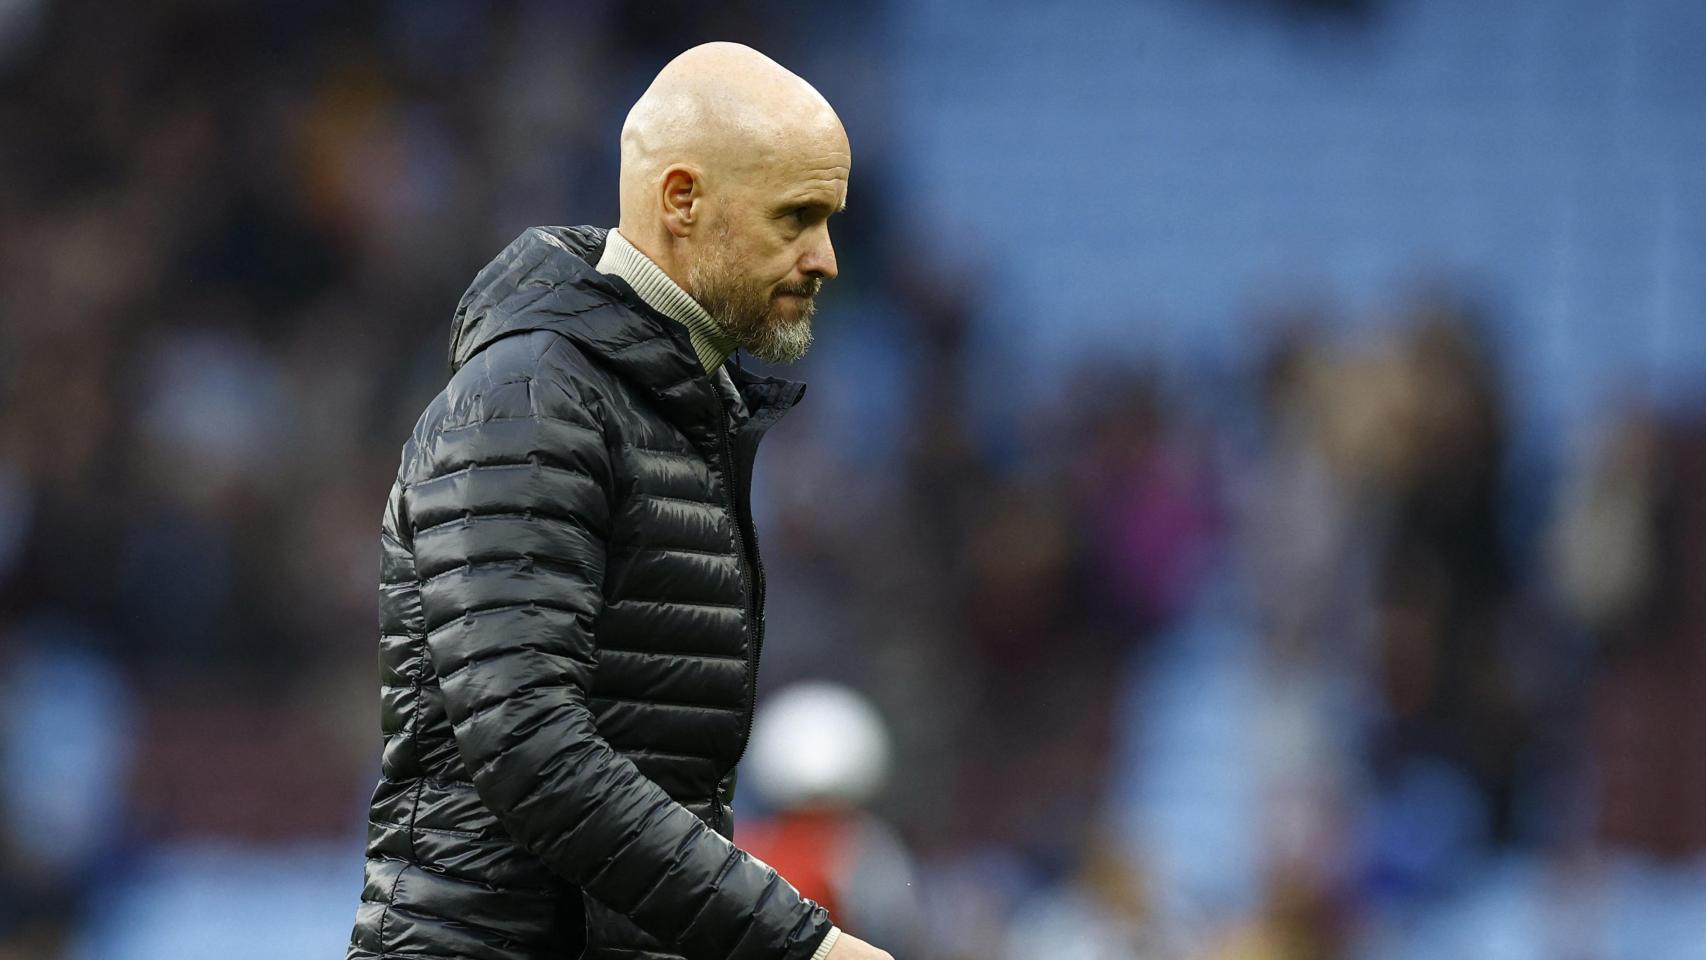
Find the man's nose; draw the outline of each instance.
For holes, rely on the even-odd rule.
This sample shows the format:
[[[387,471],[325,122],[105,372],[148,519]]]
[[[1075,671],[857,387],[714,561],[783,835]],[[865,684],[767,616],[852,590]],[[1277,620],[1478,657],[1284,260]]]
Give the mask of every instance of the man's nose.
[[[812,246],[799,264],[801,271],[809,276],[818,276],[825,280],[833,280],[838,274],[837,263],[832,243],[826,230],[820,241]]]

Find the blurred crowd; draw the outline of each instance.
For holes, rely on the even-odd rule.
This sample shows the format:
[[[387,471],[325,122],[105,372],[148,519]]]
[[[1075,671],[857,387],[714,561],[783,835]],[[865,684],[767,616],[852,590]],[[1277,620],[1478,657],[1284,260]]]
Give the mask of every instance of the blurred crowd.
[[[864,693],[886,720],[893,746],[888,781],[865,809],[910,865],[906,909],[864,921],[900,958],[988,958],[1673,957],[1706,942],[1706,498],[1706,415],[1630,407],[1585,426],[1558,463],[1518,455],[1492,310],[1449,288],[1418,292],[1366,337],[1318,303],[1253,316],[1255,359],[1190,369],[1086,357],[1052,391],[995,429],[971,407],[987,384],[977,262],[918,248],[887,190],[879,88],[855,86],[853,202],[835,228],[843,278],[825,288],[818,345],[800,366],[774,371],[813,384],[800,408],[767,440],[754,501],[773,583],[762,697],[804,680],[838,680]],[[228,957],[232,924],[264,923],[279,957],[341,950],[360,891],[362,816],[378,768],[376,593],[378,515],[409,425],[443,380],[450,312],[472,272],[528,224],[613,221],[616,130],[624,109],[667,57],[702,38],[746,39],[809,78],[881,8],[854,3],[841,23],[800,23],[763,4],[342,3],[36,2],[0,4],[0,854],[0,958]],[[273,883],[272,915],[224,914],[221,888]],[[741,784],[755,830],[779,802]]]

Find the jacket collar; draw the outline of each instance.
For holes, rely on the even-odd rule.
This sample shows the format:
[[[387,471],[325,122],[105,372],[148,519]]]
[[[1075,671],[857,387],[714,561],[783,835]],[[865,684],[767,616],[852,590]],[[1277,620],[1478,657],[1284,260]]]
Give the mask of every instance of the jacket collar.
[[[495,339],[528,331],[549,330],[571,339],[593,358],[650,397],[665,416],[703,449],[714,450],[724,405],[716,380],[701,367],[687,328],[652,309],[623,281],[595,270],[608,231],[599,227],[530,227],[479,273],[457,307],[450,344],[450,366],[453,373]],[[749,374],[730,361],[722,366],[746,402],[748,420],[761,431],[775,422],[804,395],[804,382]]]

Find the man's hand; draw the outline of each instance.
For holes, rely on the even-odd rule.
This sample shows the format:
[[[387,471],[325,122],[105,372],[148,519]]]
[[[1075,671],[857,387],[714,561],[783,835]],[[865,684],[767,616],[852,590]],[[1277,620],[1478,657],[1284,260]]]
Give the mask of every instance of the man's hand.
[[[836,941],[827,956],[827,960],[894,960],[891,954],[843,932]]]

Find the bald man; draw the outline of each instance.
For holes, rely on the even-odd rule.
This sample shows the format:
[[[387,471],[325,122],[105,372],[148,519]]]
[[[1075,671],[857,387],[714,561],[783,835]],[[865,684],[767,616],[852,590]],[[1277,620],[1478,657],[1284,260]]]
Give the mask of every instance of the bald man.
[[[803,382],[747,374],[729,358],[740,347],[771,362],[794,361],[808,350],[815,294],[837,269],[827,221],[844,206],[851,158],[846,134],[830,105],[806,82],[746,46],[709,43],[671,61],[631,110],[621,134],[620,220],[617,229],[532,227],[480,272],[455,311],[448,386],[427,406],[406,446],[382,520],[381,641],[382,772],[371,802],[364,886],[347,956],[503,960],[893,960],[838,928],[822,908],[732,842],[735,769],[748,741],[764,626],[765,579],[748,498],[759,439],[805,392]]]

